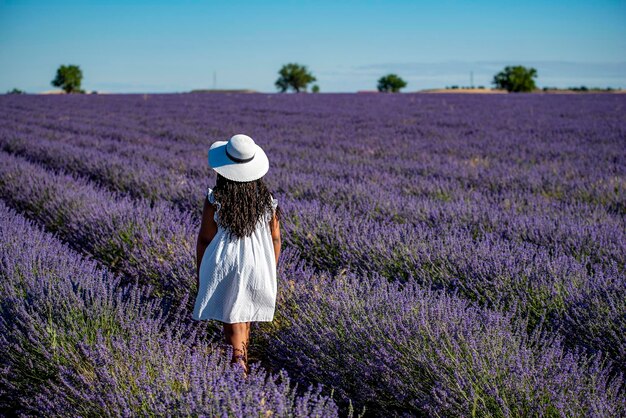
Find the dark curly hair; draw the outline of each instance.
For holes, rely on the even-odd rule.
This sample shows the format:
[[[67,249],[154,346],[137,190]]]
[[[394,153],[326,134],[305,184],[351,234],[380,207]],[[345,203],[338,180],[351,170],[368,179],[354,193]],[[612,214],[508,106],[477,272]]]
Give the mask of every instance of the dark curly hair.
[[[239,182],[230,180],[217,173],[216,185],[213,189],[213,193],[216,201],[220,204],[219,219],[219,224],[228,231],[231,238],[235,237],[239,238],[249,236],[254,232],[257,222],[268,212],[272,211],[272,203],[271,194],[264,182],[262,178],[253,181],[245,182]],[[276,208],[276,216],[279,220],[281,212],[280,207]]]

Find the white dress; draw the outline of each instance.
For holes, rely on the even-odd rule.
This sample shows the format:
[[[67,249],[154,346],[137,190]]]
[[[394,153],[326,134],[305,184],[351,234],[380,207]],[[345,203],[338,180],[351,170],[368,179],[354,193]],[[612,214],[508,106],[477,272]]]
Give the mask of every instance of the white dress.
[[[235,323],[253,321],[273,321],[277,291],[276,263],[269,222],[279,202],[272,197],[272,211],[261,217],[252,236],[229,239],[228,231],[221,226],[218,219],[221,206],[215,199],[212,189],[208,188],[207,199],[217,207],[214,218],[218,226],[217,233],[204,252],[199,271],[199,288],[192,317],[196,320],[212,319],[227,323]]]

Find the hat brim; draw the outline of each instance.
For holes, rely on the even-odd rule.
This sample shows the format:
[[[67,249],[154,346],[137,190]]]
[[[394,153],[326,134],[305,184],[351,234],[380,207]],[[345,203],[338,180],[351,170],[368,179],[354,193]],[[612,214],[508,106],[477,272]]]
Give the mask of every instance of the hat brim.
[[[256,144],[254,144],[256,150],[252,160],[244,163],[239,163],[232,160],[226,155],[226,145],[229,141],[216,141],[211,146],[208,152],[208,166],[227,179],[240,182],[254,181],[264,176],[269,171],[269,161],[264,151]]]

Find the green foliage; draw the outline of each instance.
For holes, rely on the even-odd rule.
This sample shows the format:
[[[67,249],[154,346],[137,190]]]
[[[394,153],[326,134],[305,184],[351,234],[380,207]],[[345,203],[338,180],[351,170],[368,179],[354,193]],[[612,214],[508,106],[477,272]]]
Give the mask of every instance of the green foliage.
[[[301,65],[294,63],[290,63],[283,66],[279,71],[279,77],[275,84],[278,89],[282,92],[285,92],[290,89],[296,92],[300,92],[302,90],[306,91],[307,85],[317,80],[308,70],[306,66]]]
[[[403,88],[408,84],[404,80],[395,74],[389,74],[382,77],[378,80],[378,91],[383,92],[400,92],[398,91]]]
[[[602,88],[594,87],[589,87],[582,85],[578,87],[577,86],[564,88],[545,86],[541,89],[545,92],[553,91],[557,92],[560,91],[585,92],[611,92],[615,90],[622,90],[620,89],[615,89],[611,87]]]
[[[13,90],[7,91],[7,94],[25,94],[25,91],[15,88],[11,89]]]
[[[485,87],[481,85],[477,86],[478,87],[470,86],[466,86],[452,85],[450,86],[446,86],[445,89],[466,89],[464,90],[471,89],[485,89]]]
[[[50,83],[56,87],[60,87],[67,93],[84,93],[84,90],[80,90],[83,75],[81,70],[79,66],[73,65],[62,65],[57,69],[56,78]]]
[[[505,89],[509,92],[529,92],[536,89],[534,78],[537,78],[537,70],[533,68],[528,68],[521,66],[506,66],[504,70],[495,75],[492,83],[498,88]]]
[[[320,89],[318,85],[316,84],[312,86],[312,92],[315,93],[319,93]]]

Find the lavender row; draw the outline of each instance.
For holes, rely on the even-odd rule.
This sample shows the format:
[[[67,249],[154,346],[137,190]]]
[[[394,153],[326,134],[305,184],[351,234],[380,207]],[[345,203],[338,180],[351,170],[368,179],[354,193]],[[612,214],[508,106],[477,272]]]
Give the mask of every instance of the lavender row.
[[[326,181],[325,187],[315,185],[315,177],[311,176],[305,180],[298,180],[310,184],[298,192],[298,199],[304,205],[315,205],[340,213],[349,212],[352,216],[354,225],[372,222],[392,223],[407,227],[418,227],[461,229],[471,230],[475,239],[480,241],[485,233],[494,233],[514,243],[532,243],[560,254],[577,258],[590,257],[597,263],[611,265],[614,261],[622,270],[626,264],[626,224],[623,217],[614,215],[594,205],[581,203],[573,205],[555,203],[541,198],[531,199],[527,196],[506,192],[493,196],[473,192],[465,195],[452,193],[446,198],[440,199],[433,197],[445,190],[437,180],[425,182],[418,187],[424,187],[419,196],[409,197],[396,196],[393,200],[371,184],[359,182]]]
[[[155,296],[179,298],[195,287],[195,269],[192,264],[194,239],[198,229],[198,220],[186,213],[173,208],[168,202],[135,200],[128,197],[99,189],[86,180],[59,172],[47,171],[40,166],[5,153],[0,153],[0,198],[29,217],[36,219],[50,231],[57,232],[75,248],[99,259],[113,270],[155,287]]]
[[[556,98],[542,98],[540,102],[512,99],[504,106],[494,98],[478,102],[493,111],[487,117],[476,120],[476,111],[463,102],[445,104],[445,100],[416,97],[401,99],[375,99],[387,102],[384,108],[374,107],[380,113],[366,119],[353,112],[366,112],[363,106],[323,109],[320,104],[332,105],[334,101],[363,105],[376,105],[374,100],[339,96],[328,97],[329,103],[312,101],[297,112],[275,112],[273,106],[282,111],[287,110],[285,100],[300,103],[297,99],[248,97],[237,113],[233,109],[236,99],[228,96],[202,100],[189,96],[151,96],[149,100],[157,101],[181,120],[197,123],[204,109],[210,110],[205,126],[221,125],[227,115],[229,123],[262,114],[266,123],[273,122],[278,139],[266,143],[274,157],[277,186],[288,197],[310,197],[328,204],[346,204],[359,215],[373,210],[383,217],[409,223],[420,221],[413,214],[422,214],[424,205],[437,205],[440,200],[471,203],[478,197],[475,208],[483,208],[486,202],[492,202],[487,213],[498,215],[504,205],[514,207],[516,214],[532,219],[543,210],[549,210],[549,218],[556,223],[583,208],[586,214],[597,204],[611,213],[622,213],[626,183],[619,177],[626,172],[623,148],[618,146],[625,141],[623,122],[619,117],[619,99],[587,97],[579,104],[556,99],[556,108],[545,103]],[[116,107],[107,110],[124,120],[134,113],[127,106],[142,108],[141,117],[171,118],[161,108],[149,107],[146,98],[130,96],[125,102],[121,97],[111,98]],[[193,177],[198,175],[210,137],[206,144],[198,145],[196,158],[159,153],[158,161],[174,160],[177,166],[192,166]],[[90,106],[69,106],[64,109],[50,109],[71,136],[74,113],[89,115]],[[542,108],[534,118],[520,116],[520,123],[514,124],[498,116],[511,116],[529,106]],[[307,126],[290,124],[286,121],[306,119],[315,127],[322,124],[325,129],[313,129],[305,135],[282,137]],[[117,158],[112,163],[130,168],[120,177],[134,178],[132,160]],[[327,118],[333,109],[341,121],[354,120],[351,125],[335,126]],[[131,141],[142,130],[138,127],[123,136],[115,135],[116,142]],[[602,225],[605,218],[623,228],[623,217],[605,215],[595,220]],[[416,105],[439,106],[437,102],[444,102],[443,111],[432,114]],[[351,141],[347,134],[352,125],[364,136],[358,141]],[[152,153],[144,138],[145,152],[134,152],[138,159]],[[594,241],[594,236],[577,239],[578,246]],[[396,130],[396,135],[385,135],[385,143],[380,143],[381,133]],[[168,188],[155,183],[151,194]],[[510,225],[510,219],[496,219],[495,224]],[[391,123],[407,117],[416,123]],[[573,205],[553,205],[564,198]],[[91,136],[80,132],[79,142],[87,140]],[[92,124],[105,123],[107,118],[98,117]],[[175,129],[188,129],[188,125],[177,123]],[[530,225],[528,229],[540,229],[546,225]],[[36,142],[39,137],[35,134],[26,143]],[[617,100],[615,109],[611,109],[609,100]],[[93,146],[106,146],[105,138]],[[601,113],[587,109],[593,104]],[[194,207],[194,201],[183,203],[187,207]],[[106,99],[97,109],[108,107]],[[316,159],[306,159],[305,155],[317,155]],[[108,182],[114,185],[120,180],[113,178]],[[47,114],[38,112],[37,117],[46,118]],[[119,114],[119,108],[126,108],[127,113]],[[618,235],[612,242],[623,242]],[[546,245],[552,245],[548,236]]]
[[[337,225],[356,226],[355,231],[367,230],[359,222],[347,223],[346,211],[356,218],[374,210],[373,220],[389,219],[401,225],[430,225],[434,230],[441,222],[434,214],[441,213],[454,219],[455,210],[446,210],[449,201],[464,217],[448,226],[456,231],[453,240],[470,233],[475,240],[485,240],[496,251],[504,248],[495,237],[524,243],[512,255],[533,249],[529,244],[539,244],[558,265],[564,255],[589,261],[588,268],[591,277],[609,276],[620,281],[620,247],[623,224],[624,124],[621,99],[591,96],[560,101],[555,98],[545,98],[545,103],[529,98],[425,98],[418,96],[363,98],[346,97],[306,98],[266,96],[193,99],[161,96],[137,102],[133,97],[106,100],[91,109],[92,114],[106,110],[122,123],[136,117],[153,119],[156,131],[165,129],[163,136],[177,143],[195,143],[194,128],[210,125],[253,129],[277,139],[271,149],[281,162],[280,183],[287,181],[298,188],[284,188],[285,198],[301,197],[327,210],[338,200],[342,204],[338,223],[331,219],[318,235],[330,242],[329,249],[335,248],[330,230]],[[524,235],[507,234],[480,223],[464,228],[467,217],[508,225],[514,216],[526,218]],[[600,291],[582,298],[574,311],[595,315],[603,310],[588,306],[588,299],[603,306],[619,295],[619,287],[605,296]],[[85,127],[89,127],[89,105],[80,101]],[[478,200],[479,205],[491,203],[483,212],[470,205],[478,194],[486,196]],[[414,197],[425,197],[417,206],[417,220],[410,213]],[[58,131],[76,132],[71,121],[63,121]],[[569,229],[574,231],[582,221],[580,231],[561,244]],[[535,216],[547,210],[547,222],[534,222]],[[66,100],[66,109],[57,111],[60,117],[72,109],[72,102]],[[345,193],[342,180],[360,193]],[[603,322],[596,317],[594,334],[603,328]],[[370,243],[370,248],[350,259],[357,260],[377,245]],[[393,227],[388,232],[381,228],[380,236],[395,235]],[[619,323],[608,319],[614,330],[621,330]],[[128,122],[129,130],[143,130],[148,124],[135,128]],[[311,155],[319,156],[309,164],[304,157]],[[577,329],[586,332],[585,317]],[[503,209],[512,210],[511,216],[501,216]],[[534,260],[530,251],[526,261],[532,265]],[[379,186],[394,193],[378,193]],[[154,98],[159,106],[145,105]],[[472,247],[460,247],[470,254]],[[326,262],[331,265],[335,262],[328,256]],[[301,237],[309,239],[304,229]],[[491,257],[499,262],[497,252]],[[44,116],[54,111],[41,111]]]
[[[318,132],[321,124],[330,133],[351,131],[356,124],[368,129],[359,130],[358,135],[367,139],[384,130],[405,133],[416,127],[438,139],[445,137],[436,133],[455,130],[467,136],[474,130],[488,128],[504,132],[518,131],[532,133],[545,132],[550,135],[587,133],[607,128],[608,134],[624,135],[624,127],[621,115],[624,98],[618,95],[550,96],[485,97],[461,95],[417,95],[375,96],[339,94],[310,97],[264,95],[168,95],[118,95],[95,97],[3,97],[3,112],[9,118],[27,120],[29,124],[44,121],[60,130],[77,125],[83,128],[82,134],[102,126],[105,133],[117,128],[122,137],[125,130],[150,130],[168,135],[174,139],[192,142],[211,136],[206,130],[220,128],[226,135],[239,130],[250,132],[261,129],[285,134],[299,132]]]
[[[120,156],[115,150],[105,151],[102,146],[83,148],[74,144],[66,144],[41,138],[25,140],[13,133],[0,132],[0,149],[18,155],[23,156],[32,161],[44,164],[49,167],[71,172],[85,177],[114,191],[122,192],[134,197],[141,197],[155,201],[160,200],[167,200],[186,210],[197,210],[199,203],[195,197],[198,190],[204,189],[206,182],[199,180],[199,176],[193,178],[172,169],[168,170],[150,163],[141,158],[137,157],[131,159]],[[205,175],[208,174],[205,166]]]
[[[279,416],[337,416],[337,408],[332,400],[319,394],[321,387],[308,389],[300,396],[284,371],[277,375],[268,374],[256,364],[251,365],[250,375],[245,380],[240,369],[229,365],[230,348],[224,354],[214,341],[203,336],[211,331],[203,322],[190,329],[181,319],[182,309],[164,321],[164,313],[146,289],[134,286],[121,286],[120,278],[100,267],[95,261],[81,257],[51,235],[44,232],[0,202],[0,289],[0,345],[3,355],[0,363],[3,370],[0,380],[3,390],[1,409],[15,414],[93,416],[182,415],[198,414],[240,416],[256,416],[273,414]]]
[[[412,222],[413,206],[425,197],[436,202],[472,198],[476,195],[499,203],[509,201],[519,204],[530,198],[540,203],[553,200],[569,202],[574,208],[582,204],[601,203],[611,212],[623,212],[625,185],[618,177],[608,177],[603,173],[595,173],[595,177],[587,178],[594,170],[586,166],[576,168],[580,173],[565,184],[547,185],[546,180],[562,182],[558,173],[541,171],[537,166],[531,171],[514,171],[510,165],[500,165],[497,170],[492,167],[478,171],[474,167],[492,164],[482,157],[475,157],[470,160],[440,159],[431,153],[426,161],[406,161],[393,157],[394,167],[379,167],[375,170],[354,170],[360,166],[366,167],[367,162],[362,158],[354,159],[349,155],[343,155],[340,161],[329,161],[321,155],[322,164],[310,169],[301,163],[296,167],[280,160],[281,155],[277,152],[276,177],[281,179],[276,188],[293,197],[314,197],[328,203],[352,203],[356,210],[365,211],[374,203],[379,203],[377,209],[382,214]],[[185,188],[192,179],[199,180],[206,177],[205,148],[198,148],[184,150],[155,150],[152,143],[126,148],[116,141],[99,138],[89,140],[84,136],[63,141],[43,139],[44,134],[21,134],[6,129],[0,134],[5,150],[22,154],[52,164],[59,164],[59,156],[73,156],[72,161],[63,162],[65,166],[93,176],[102,175],[112,186],[131,191],[139,184],[139,193],[151,185],[147,180],[158,172],[162,175],[166,172],[173,178],[161,177],[159,184],[150,183],[154,189],[167,189],[163,197],[168,198],[167,192],[172,193],[171,200],[178,201],[184,193],[171,187]],[[485,173],[499,181],[505,179],[516,184],[495,184]],[[406,177],[415,177],[419,181],[407,185]],[[366,207],[355,206],[354,201],[367,203]],[[406,170],[397,168],[399,161],[407,166]],[[307,153],[305,148],[292,152]],[[576,167],[576,161],[567,164]],[[297,172],[298,176],[289,176],[293,172]],[[113,165],[107,170],[106,163]],[[413,167],[420,167],[417,173]],[[394,196],[399,190],[401,195]]]
[[[103,132],[98,134],[88,133],[75,133],[71,131],[53,130],[33,124],[28,124],[24,121],[19,120],[4,120],[0,128],[0,138],[11,141],[19,141],[38,142],[43,140],[49,144],[53,143],[59,146],[72,145],[79,148],[94,149],[106,154],[114,154],[124,158],[131,162],[135,160],[154,164],[180,174],[193,175],[205,175],[207,167],[201,159],[190,159],[189,155],[199,152],[205,153],[207,151],[197,145],[174,142],[168,139],[133,131],[127,131],[125,136],[116,135],[112,136]]]
[[[314,174],[322,177],[362,180],[373,173],[382,173],[398,179],[425,176],[431,179],[448,179],[460,182],[464,187],[495,192],[514,188],[570,202],[579,199],[605,204],[614,211],[623,211],[624,184],[618,177],[625,172],[624,154],[617,145],[624,142],[624,127],[619,115],[620,98],[593,99],[588,97],[578,104],[552,97],[522,99],[515,104],[516,99],[484,98],[476,104],[487,110],[483,116],[466,103],[471,99],[451,97],[454,105],[433,97],[385,98],[341,97],[311,98],[306,103],[294,98],[277,99],[270,96],[250,96],[235,110],[236,100],[228,97],[153,96],[149,99],[163,107],[154,107],[140,97],[117,97],[103,100],[97,105],[79,107],[80,100],[63,108],[50,108],[45,112],[33,112],[34,117],[57,120],[59,131],[87,138],[93,133],[75,126],[93,127],[103,123],[108,130],[113,123],[127,129],[125,134],[108,135],[106,129],[95,134],[104,138],[133,142],[137,136],[143,136],[148,123],[122,124],[127,121],[147,118],[160,125],[170,121],[169,129],[180,131],[175,140],[158,130],[153,130],[150,137],[159,137],[156,144],[168,140],[173,145],[190,138],[190,145],[196,144],[198,153],[203,154],[211,141],[221,137],[206,133],[207,129],[240,124],[247,128],[256,117],[256,126],[251,131],[258,131],[260,123],[269,127],[257,135],[275,158],[277,167],[290,179],[295,173]],[[30,125],[32,120],[17,114],[15,122]],[[535,116],[523,112],[525,107],[541,109]],[[112,115],[107,118],[95,113],[103,108]],[[195,168],[204,158],[188,160]],[[298,101],[298,111],[284,109]],[[343,102],[352,105],[342,109],[332,106]],[[350,135],[356,130],[360,140],[354,141]],[[597,106],[603,113],[592,112],[589,106]],[[198,135],[205,135],[205,143],[197,142]],[[311,162],[302,155],[315,155]],[[75,121],[77,112],[85,121]],[[614,111],[609,100],[616,100]],[[60,115],[56,118],[48,118],[55,113]],[[140,144],[147,145],[144,137]],[[504,118],[517,117],[515,121]]]
[[[592,206],[583,204],[556,207],[548,201],[536,200],[527,201],[525,195],[505,194],[495,198],[479,193],[472,193],[470,202],[460,198],[464,192],[458,188],[445,193],[456,198],[446,198],[442,203],[431,197],[442,194],[446,187],[436,180],[415,185],[422,188],[418,196],[389,198],[387,193],[367,182],[335,181],[310,176],[309,185],[316,181],[326,183],[326,187],[317,186],[308,191],[297,186],[305,183],[307,177],[301,176],[284,180],[296,188],[288,187],[287,197],[296,195],[329,203],[330,207],[347,207],[356,217],[374,213],[373,220],[389,220],[399,223],[426,223],[433,224],[448,223],[453,227],[466,226],[473,229],[474,236],[485,230],[516,241],[536,243],[578,258],[589,256],[597,263],[616,261],[620,268],[624,267],[625,242],[623,218],[611,216]],[[32,141],[2,137],[0,141],[5,149],[55,168],[60,168],[84,175],[115,190],[150,199],[162,198],[173,202],[183,209],[197,212],[199,205],[195,196],[196,191],[202,189],[205,179],[198,177],[192,178],[170,172],[164,172],[142,161],[123,158],[111,153],[104,154],[92,149],[83,149],[67,144],[58,144],[46,140]],[[395,184],[385,190],[397,189],[401,185]]]
[[[587,356],[583,352],[566,350],[561,338],[546,334],[540,326],[528,337],[525,330],[528,325],[512,311],[507,313],[478,308],[458,296],[420,287],[414,281],[403,285],[388,282],[384,277],[367,277],[345,274],[333,277],[316,273],[302,265],[295,280],[283,290],[290,302],[283,310],[285,326],[279,332],[268,335],[271,361],[286,366],[294,379],[323,382],[336,388],[340,398],[349,397],[375,416],[499,416],[506,417],[559,415],[564,416],[620,416],[626,412],[626,388],[623,374],[611,375],[610,364],[600,356]]]
[[[281,325],[267,333],[269,339],[266,344],[268,358],[276,365],[287,358],[298,359],[304,359],[298,350],[312,350],[321,343],[313,337],[322,329],[326,329],[336,323],[335,317],[312,317],[305,315],[306,308],[305,300],[311,296],[306,290],[315,285],[312,274],[293,268],[280,271],[279,278],[281,285],[280,313],[277,320]],[[3,189],[3,197],[12,199],[12,203],[19,202],[19,195],[31,197],[39,195],[47,188],[49,201],[43,207],[50,206],[50,201],[57,199],[61,200],[63,190],[67,190],[67,195],[78,190],[77,185],[81,183],[81,189],[86,190],[88,185],[68,176],[55,175],[45,171],[30,163],[25,162],[10,156],[3,154],[2,167],[11,167],[13,170],[5,170],[0,178],[4,180]],[[325,375],[328,364],[314,362],[306,366],[306,372],[298,379],[325,382],[338,390],[343,390],[343,396],[354,396],[365,403],[365,399],[358,388],[343,382],[331,379]],[[50,179],[46,186],[39,189],[34,188],[27,194],[25,189],[11,189],[10,194],[6,188],[9,180],[21,177],[31,179],[32,183],[25,183],[32,185],[38,181],[43,183],[44,178]],[[357,304],[363,303],[358,297],[348,294],[348,296],[343,295],[346,289],[339,288],[335,290],[331,286],[319,293],[330,303],[335,303],[329,301],[342,301],[347,297],[354,298],[352,303]],[[394,399],[395,387],[386,383],[376,390],[380,395],[381,401],[369,406],[371,408],[385,407],[385,399]],[[399,408],[419,408],[428,409],[428,404],[420,403],[419,398],[410,398],[413,400],[393,401],[394,405]],[[378,288],[371,291],[384,300],[393,301],[397,299],[397,293],[387,291],[378,278]],[[370,337],[374,339],[370,348],[384,345],[390,337],[376,333]],[[368,367],[355,371],[359,381],[369,381],[371,386],[376,386],[369,377]],[[284,342],[285,335],[290,335],[291,331],[297,333],[298,344],[302,344],[302,348],[295,350],[294,343]],[[110,206],[117,204],[113,198],[104,199],[105,193],[101,191],[98,194],[92,186],[91,190],[94,196],[99,194],[99,200]],[[342,349],[334,352],[329,351],[329,357],[324,361],[329,361],[332,357],[337,364],[343,362]],[[65,200],[65,206],[71,207],[76,218],[80,218],[79,205]],[[298,283],[298,290],[294,293],[288,293],[287,280],[292,280],[294,284]],[[26,212],[30,213],[42,220],[53,218],[52,212],[42,217],[42,212],[37,216],[32,208]],[[292,374],[301,368],[301,365],[289,363],[287,370]],[[394,316],[388,317],[382,310],[379,315],[384,323],[394,321]],[[354,321],[353,327],[363,326],[358,324],[367,319],[356,315],[352,317]],[[453,324],[445,321],[432,325],[444,329],[450,328]],[[107,234],[101,232],[99,238],[108,242],[110,234],[115,234],[115,230],[110,230]],[[368,357],[370,352],[366,350],[353,353],[359,358]],[[410,352],[410,342],[406,342],[407,347],[400,343],[399,351],[404,352]],[[372,357],[372,361],[385,361],[384,353],[380,353]],[[294,309],[301,305],[305,307],[305,312],[296,312],[290,315],[290,309]],[[335,347],[343,347],[344,342],[331,339],[328,343],[336,344]],[[414,306],[419,302],[419,298],[411,302],[403,303],[402,306]],[[464,379],[471,379],[473,371],[467,371],[468,375],[460,375]],[[493,356],[493,347],[483,347],[481,351],[490,351]],[[617,408],[615,401],[607,401],[611,406],[606,407]],[[285,344],[279,352],[273,349],[280,344]],[[436,403],[430,407],[437,409],[445,406]],[[455,352],[451,358],[457,358],[462,352]],[[497,314],[509,319],[512,314]],[[610,394],[614,393],[614,389],[607,389],[606,393]],[[23,205],[28,202],[28,197],[19,203]],[[364,282],[362,286],[368,286],[368,282],[375,283],[369,280]],[[186,262],[191,264],[192,257],[187,257]],[[515,331],[517,336],[521,333],[518,326]],[[460,301],[456,302],[466,307],[467,303]],[[299,334],[308,331],[309,337]],[[501,332],[499,328],[494,328],[494,332]],[[169,219],[168,222],[174,225],[175,221]],[[546,351],[542,346],[538,352]],[[441,372],[446,368],[442,367],[437,372]],[[68,239],[72,239],[72,235],[68,234]],[[365,291],[363,287],[358,287],[361,291]],[[525,346],[527,350],[531,350],[530,346]],[[336,281],[341,282],[341,276]],[[600,377],[593,375],[598,379],[602,381]],[[136,209],[129,212],[136,213]],[[294,265],[291,261],[288,266]],[[332,305],[337,308],[341,305]],[[589,373],[586,369],[583,373]],[[453,380],[449,384],[455,384]],[[452,386],[447,390],[453,390]],[[456,396],[462,396],[461,392]],[[461,409],[465,406],[457,406]],[[135,275],[141,274],[136,271]],[[567,368],[572,366],[566,364]],[[360,290],[356,295],[361,294]],[[53,187],[57,183],[57,188]],[[326,312],[327,316],[331,312]],[[419,396],[414,393],[414,397]],[[417,366],[414,364],[409,367]]]
[[[453,161],[437,158],[436,150],[427,150],[428,160],[393,158],[396,170],[399,162],[406,164],[406,170],[393,174],[368,168],[365,159],[353,160],[350,155],[341,155],[343,162],[325,162],[315,171],[299,158],[299,175],[286,175],[294,158],[281,160],[282,153],[277,154],[277,176],[280,180],[277,188],[285,197],[320,201],[334,207],[347,208],[356,216],[374,215],[374,219],[389,220],[399,223],[470,223],[476,234],[483,229],[498,233],[513,240],[528,241],[552,248],[555,243],[565,243],[561,247],[565,254],[577,257],[589,255],[601,262],[615,260],[620,267],[624,267],[624,217],[611,214],[621,207],[624,200],[624,183],[617,177],[607,177],[604,171],[596,172],[591,184],[581,175],[583,186],[574,186],[575,181],[567,182],[573,189],[559,191],[565,196],[584,196],[572,203],[555,205],[549,192],[541,189],[533,191],[533,181],[521,176],[533,174],[539,183],[561,177],[536,169],[511,173],[511,166],[501,165],[495,178],[509,178],[529,189],[524,191],[498,186],[498,193],[480,192],[478,185],[490,183],[481,175],[470,181],[474,169],[470,165],[481,167],[483,172],[492,173],[494,169],[484,170],[485,158],[451,165]],[[206,177],[198,174],[204,153],[198,150],[198,158],[194,158],[193,174],[160,170],[157,165],[145,163],[142,158],[153,153],[147,145],[144,152],[135,152],[136,157],[105,153],[47,140],[13,138],[5,130],[1,140],[5,149],[57,168],[69,169],[93,179],[113,189],[148,198],[162,198],[174,202],[183,209],[197,211],[199,206],[194,197],[194,190],[202,187]],[[188,157],[161,154],[156,160],[183,167]],[[603,200],[608,213],[584,197],[597,192]],[[447,173],[465,172],[461,180],[443,176],[430,168],[444,169]],[[419,166],[416,183],[407,184],[403,175],[415,170]],[[580,173],[594,173],[593,167],[586,165],[580,168]],[[569,167],[576,166],[577,162],[566,161]],[[585,153],[572,150],[574,156]],[[586,161],[595,167],[598,162]],[[606,159],[612,154],[608,148]],[[540,192],[546,196],[536,196]]]
[[[206,136],[223,137],[232,126],[227,127],[223,130],[210,128],[197,124],[201,130],[201,134],[187,128],[188,124],[181,124],[182,129],[174,130],[168,128],[165,115],[154,116],[144,113],[154,105],[154,96],[125,96],[91,97],[84,101],[80,99],[66,101],[62,103],[44,100],[38,103],[29,103],[25,105],[19,102],[3,101],[3,112],[7,121],[19,121],[23,124],[42,127],[52,132],[65,133],[69,132],[75,135],[94,135],[127,140],[129,132],[135,133],[134,137],[139,140],[148,136],[158,136],[172,142],[195,143],[203,142]],[[102,107],[94,114],[93,103],[98,103]],[[126,107],[128,103],[128,97],[135,99],[129,108]],[[185,110],[179,106],[178,110]]]
[[[286,244],[302,251],[303,257],[318,268],[335,272],[347,267],[361,274],[376,272],[398,280],[412,280],[450,290],[459,289],[460,294],[485,306],[493,306],[501,302],[518,304],[532,327],[546,317],[553,328],[566,335],[571,346],[581,345],[589,349],[607,351],[615,360],[626,361],[626,343],[623,332],[626,309],[620,301],[626,297],[619,270],[564,256],[555,257],[548,251],[526,243],[512,245],[497,234],[487,234],[477,243],[471,233],[454,224],[440,223],[437,228],[390,224],[373,221],[354,223],[351,213],[328,210],[318,205],[301,202],[292,205],[288,200],[284,207],[291,215],[284,222]],[[193,267],[188,256],[192,251],[195,220],[162,204],[154,209],[141,200],[138,204],[125,198],[119,203],[116,196],[93,188],[91,184],[65,176],[50,176],[33,165],[5,154],[5,177],[28,178],[30,182],[6,182],[0,192],[16,205],[38,215],[50,229],[62,228],[69,240],[99,257],[105,262],[125,273],[151,282],[166,294],[180,295],[192,288]],[[95,211],[79,211],[75,208],[103,201],[109,202],[110,207],[100,207],[106,212],[116,214],[118,219],[103,217]],[[42,202],[32,198],[46,191],[52,200]],[[596,311],[605,312],[605,317],[597,318]],[[176,246],[187,251],[173,251]],[[103,242],[102,236],[112,237]],[[15,172],[9,175],[10,166]]]
[[[488,307],[500,306],[503,310],[517,304],[521,314],[528,319],[530,330],[545,319],[553,331],[566,335],[568,346],[580,345],[592,350],[604,350],[621,364],[626,364],[626,303],[626,289],[623,270],[614,262],[610,264],[600,263],[590,256],[576,258],[559,253],[559,245],[567,245],[568,240],[548,248],[527,242],[514,242],[502,237],[500,233],[482,231],[480,240],[475,239],[473,231],[462,225],[442,223],[432,227],[424,225],[400,225],[390,222],[354,221],[351,212],[333,210],[318,203],[288,202],[284,203],[285,212],[293,215],[284,219],[284,242],[290,247],[299,250],[303,259],[319,269],[336,273],[346,268],[364,276],[375,273],[399,281],[414,281],[423,285],[456,292],[467,299]]]
[[[593,213],[594,223],[590,225],[584,225],[580,229],[578,219],[565,223],[566,228],[561,227],[565,222],[553,223],[554,215],[542,216],[541,222],[534,222],[537,217],[537,212],[522,217],[518,216],[520,209],[525,210],[525,206],[517,205],[515,200],[504,199],[502,204],[512,206],[515,211],[511,217],[503,219],[497,207],[493,210],[485,204],[486,199],[480,201],[477,207],[487,207],[491,210],[477,213],[471,206],[467,211],[467,205],[454,205],[461,210],[444,212],[447,219],[453,219],[463,214],[462,222],[467,222],[468,215],[473,218],[480,217],[476,225],[472,225],[474,235],[482,233],[482,230],[490,230],[494,235],[498,233],[515,239],[517,233],[521,232],[524,240],[545,245],[550,251],[554,251],[554,246],[559,246],[567,251],[573,252],[575,257],[586,256],[595,257],[595,261],[601,263],[605,261],[611,266],[611,257],[618,260],[618,268],[623,265],[623,229],[621,224],[612,218]],[[431,202],[422,200],[418,205],[411,205],[412,199],[388,199],[384,196],[376,196],[377,188],[372,184],[367,184],[358,190],[364,196],[372,196],[378,204],[374,205],[359,202],[351,206],[351,210],[356,211],[362,208],[361,212],[366,212],[371,209],[382,211],[387,207],[393,205],[388,215],[405,221],[404,213],[415,213],[424,214],[430,223],[437,223],[440,219],[431,217],[433,213],[441,212],[441,207],[435,204],[433,209],[428,207]],[[335,198],[343,193],[337,193],[342,185],[340,181],[331,182],[329,201],[334,194]],[[344,188],[352,189],[358,187],[358,183],[345,182]],[[564,215],[563,211],[560,207],[557,213],[559,221],[568,220]],[[318,196],[325,190],[317,186],[310,194],[315,197],[316,190]],[[493,230],[497,224],[509,226],[506,231]],[[489,162],[478,158],[475,164],[480,168]],[[437,188],[440,186],[435,183],[434,188],[435,196],[443,192]],[[551,228],[555,229],[558,235],[544,233]],[[442,161],[437,160],[433,166],[443,166]],[[291,160],[297,162],[302,167],[303,159]],[[585,210],[581,215],[588,217],[589,211]],[[403,213],[399,213],[398,208],[407,208]],[[427,152],[423,154],[433,157],[433,152]],[[579,211],[578,207],[572,207],[571,211]],[[394,267],[383,266],[383,271]],[[350,169],[354,164],[344,165]],[[299,180],[301,176],[291,176]],[[418,160],[422,166],[425,161]],[[539,211],[546,209],[541,205]],[[371,268],[376,271],[375,263]],[[360,257],[354,257],[358,262]],[[328,184],[327,179],[322,180]],[[306,163],[303,168],[307,169]],[[581,248],[581,244],[586,247]],[[608,253],[608,257],[603,256]]]

